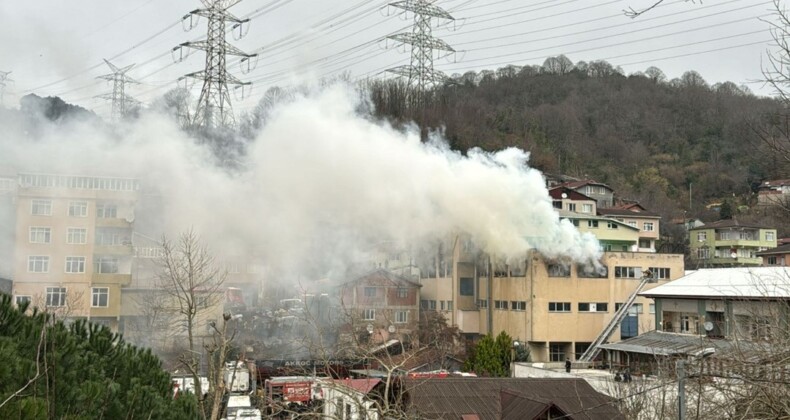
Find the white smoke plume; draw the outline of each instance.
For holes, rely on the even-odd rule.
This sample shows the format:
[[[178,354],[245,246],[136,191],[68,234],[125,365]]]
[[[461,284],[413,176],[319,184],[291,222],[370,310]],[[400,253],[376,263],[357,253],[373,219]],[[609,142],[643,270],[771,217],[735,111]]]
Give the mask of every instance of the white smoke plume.
[[[231,174],[211,164],[209,153],[184,135],[170,119],[149,113],[112,135],[85,123],[46,126],[37,139],[28,139],[22,128],[11,125],[11,133],[0,137],[0,172],[16,171],[140,177],[144,184],[143,199],[152,194],[160,196],[163,204],[157,217],[170,235],[192,227],[208,241],[212,249],[224,252],[252,252],[265,258],[266,264],[288,270],[307,265],[324,269],[353,262],[375,245],[386,242],[415,248],[426,241],[459,232],[467,233],[483,251],[504,257],[520,255],[533,248],[550,257],[568,256],[579,262],[596,261],[600,255],[598,242],[591,234],[582,234],[555,212],[540,172],[528,166],[529,153],[513,148],[491,153],[473,149],[466,156],[454,151],[436,134],[429,143],[421,143],[417,129],[403,131],[359,113],[360,103],[358,92],[338,83],[297,97],[274,108],[261,132],[249,146],[242,171]]]

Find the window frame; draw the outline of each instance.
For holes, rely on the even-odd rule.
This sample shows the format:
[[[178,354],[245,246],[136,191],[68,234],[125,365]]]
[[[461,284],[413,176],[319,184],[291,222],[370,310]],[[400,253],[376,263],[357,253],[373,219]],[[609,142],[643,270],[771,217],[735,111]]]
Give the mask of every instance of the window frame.
[[[83,200],[73,200],[75,201],[70,201],[68,207],[67,212],[67,216],[71,217],[75,217],[84,218],[88,217],[88,202]],[[81,210],[81,214],[77,214],[72,210],[76,209]]]
[[[52,216],[52,200],[46,199],[31,199],[31,215],[36,216]],[[46,213],[38,212],[36,210],[42,208],[46,209]]]
[[[42,255],[28,255],[28,273],[49,273],[50,269],[50,257]],[[40,262],[43,270],[36,270],[31,268],[35,268],[36,262]],[[40,259],[34,261],[33,258]]]
[[[497,310],[508,310],[508,301],[506,300],[494,300],[494,309]]]
[[[409,311],[407,310],[397,310],[395,314],[395,324],[404,324],[408,323],[408,319]],[[402,320],[401,318],[402,315]]]
[[[52,243],[52,228],[45,226],[29,226],[29,243],[34,244],[48,244]],[[39,240],[39,235],[43,235],[43,240]]]
[[[653,232],[654,230],[654,222],[644,222],[643,225],[643,231],[648,232]]]
[[[91,287],[91,308],[109,308],[109,287]],[[104,300],[104,305],[101,305],[101,300],[103,296]],[[97,305],[97,303],[97,297],[99,301]]]
[[[64,272],[68,274],[81,274],[85,273],[86,266],[85,268],[87,258],[84,256],[66,256],[65,263]],[[74,271],[74,264],[77,264],[77,268],[81,268],[81,271]]]
[[[88,237],[87,232],[87,228],[75,227],[67,227],[66,243],[72,245],[83,245],[87,244]],[[82,241],[78,242],[72,241],[76,235],[80,235]]]
[[[548,302],[548,312],[555,313],[571,313],[572,311],[571,306],[571,302]],[[561,305],[561,309],[559,306],[557,305]]]
[[[29,303],[28,304],[32,303],[32,295],[14,295],[14,304],[18,307],[20,306],[21,302],[20,303],[20,298],[25,301]]]
[[[376,310],[373,308],[366,308],[362,310],[362,320],[365,321],[375,321],[376,317]]]
[[[526,301],[511,301],[511,310],[514,311],[526,311]]]
[[[57,308],[66,306],[67,288],[58,286],[56,287],[47,287],[45,290],[45,306],[49,308],[50,307]],[[54,299],[57,295],[57,305],[54,304]]]
[[[408,288],[404,287],[398,287],[396,291],[396,294],[397,298],[402,299],[407,298],[408,296],[408,292],[409,292]]]
[[[363,289],[364,297],[369,298],[377,297],[376,296],[377,294],[376,289],[378,288],[369,286],[364,286],[364,291]]]

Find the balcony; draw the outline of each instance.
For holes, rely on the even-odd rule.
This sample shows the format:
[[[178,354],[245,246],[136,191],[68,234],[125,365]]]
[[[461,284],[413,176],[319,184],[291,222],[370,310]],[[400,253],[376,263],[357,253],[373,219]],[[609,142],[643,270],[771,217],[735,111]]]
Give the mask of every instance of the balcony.
[[[94,254],[108,256],[128,256],[133,255],[133,247],[130,245],[104,245],[96,244],[94,248]]]
[[[98,217],[94,220],[96,220],[96,227],[124,228],[128,229],[132,227],[132,223],[122,218],[106,218]]]
[[[122,286],[130,285],[132,278],[131,274],[111,273],[93,273],[91,278],[91,282],[95,284],[114,284]]]

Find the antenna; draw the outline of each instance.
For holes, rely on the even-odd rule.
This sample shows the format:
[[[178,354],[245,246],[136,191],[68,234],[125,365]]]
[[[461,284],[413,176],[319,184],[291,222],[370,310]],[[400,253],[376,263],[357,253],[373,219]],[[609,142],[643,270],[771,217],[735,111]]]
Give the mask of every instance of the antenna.
[[[388,38],[397,41],[403,45],[407,44],[411,45],[411,64],[388,69],[387,71],[408,79],[408,85],[416,91],[418,103],[422,101],[424,93],[430,85],[450,80],[448,76],[440,71],[434,70],[433,61],[433,50],[447,51],[451,53],[456,51],[442,39],[432,37],[431,18],[455,21],[454,17],[444,10],[432,4],[432,0],[401,0],[388,5],[414,13],[414,25],[411,33],[401,33],[388,36]]]
[[[225,40],[227,22],[233,23],[232,30],[239,29],[238,38],[242,37],[246,34],[242,25],[249,23],[249,19],[241,19],[232,15],[227,9],[239,3],[242,0],[201,0],[205,8],[191,11],[183,17],[182,21],[189,21],[188,29],[192,29],[196,24],[196,17],[204,17],[208,19],[206,41],[184,42],[173,50],[185,47],[205,51],[206,57],[204,70],[187,74],[181,78],[195,78],[203,81],[203,85],[194,116],[193,126],[208,128],[231,126],[235,124],[228,85],[242,86],[251,84],[251,82],[242,82],[227,71],[226,64],[226,56],[230,55],[242,57],[247,60],[257,54],[248,54],[233,46]]]

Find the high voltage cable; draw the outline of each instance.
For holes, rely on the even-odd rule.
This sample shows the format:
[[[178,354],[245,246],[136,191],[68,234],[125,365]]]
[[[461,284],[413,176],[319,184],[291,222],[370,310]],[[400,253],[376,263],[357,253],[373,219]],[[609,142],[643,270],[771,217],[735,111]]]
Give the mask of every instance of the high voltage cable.
[[[622,12],[617,14],[581,21],[545,28],[514,34],[481,39],[471,41],[455,43],[455,45],[465,45],[485,42],[515,37],[525,35],[544,32],[546,31],[565,28],[612,18],[622,18]],[[687,10],[637,20],[632,20],[626,23],[594,28],[590,30],[577,32],[572,34],[578,34],[604,30],[635,24],[641,23],[673,16],[691,13]],[[719,7],[727,4],[744,1],[742,0],[732,0],[698,8],[694,10],[702,10],[714,7]],[[672,4],[687,1],[685,0],[680,0],[667,4]],[[727,13],[737,9],[733,9],[719,13]],[[572,35],[563,32],[563,36]],[[713,16],[714,14],[704,16]]]
[[[644,41],[648,41],[675,35],[683,34],[740,22],[766,16],[756,16],[705,26],[692,28],[665,34],[652,36],[647,38],[643,38],[619,42],[614,44],[610,44],[593,48],[590,50],[621,46]],[[601,37],[595,39],[555,45],[547,47],[498,55],[467,60],[464,62],[475,62],[499,58],[510,57],[528,53],[581,44],[589,42],[593,40],[600,40],[620,36],[623,34],[612,34],[612,35]],[[628,31],[627,33],[639,32],[642,30]],[[580,51],[573,51],[564,54],[572,54]],[[584,52],[589,50],[580,50]]]

